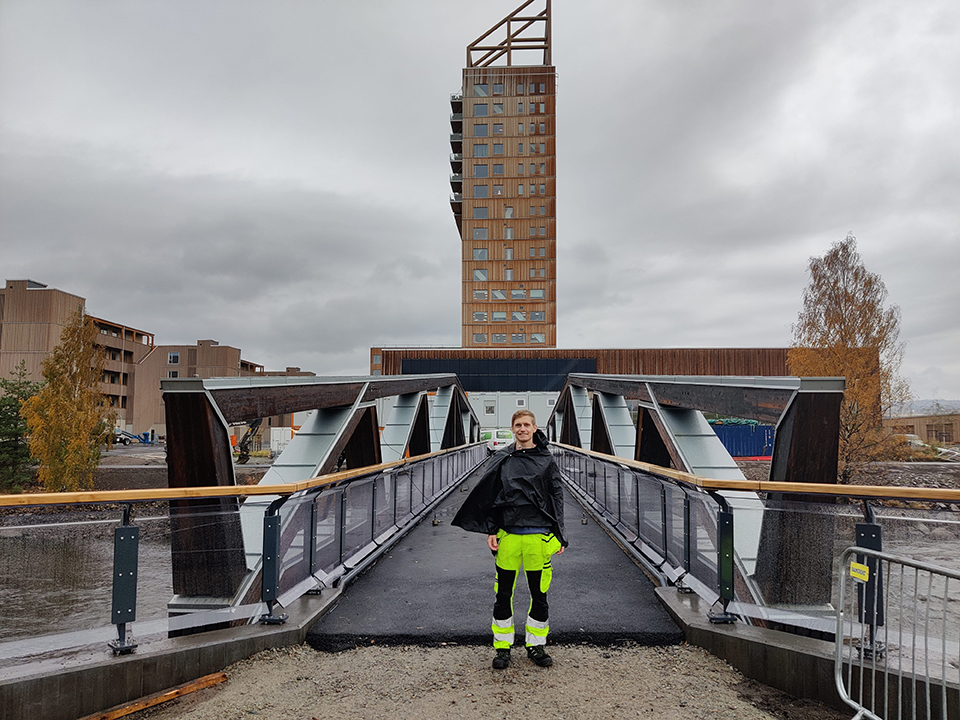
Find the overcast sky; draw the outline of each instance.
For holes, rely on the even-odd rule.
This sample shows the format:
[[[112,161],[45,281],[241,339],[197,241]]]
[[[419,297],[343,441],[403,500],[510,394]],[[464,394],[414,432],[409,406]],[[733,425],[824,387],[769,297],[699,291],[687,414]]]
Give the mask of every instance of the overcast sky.
[[[27,277],[85,297],[90,313],[151,332],[162,345],[212,338],[243,349],[243,357],[276,370],[292,364],[322,374],[366,374],[370,346],[460,344],[460,242],[448,202],[449,94],[459,90],[466,45],[520,4],[518,0],[211,1],[203,0],[0,0],[0,269],[6,279]],[[903,372],[920,398],[960,399],[960,8],[956,0],[763,2],[646,0],[553,0],[554,62],[557,68],[558,345],[562,347],[788,347],[802,298],[808,260],[853,231],[867,269],[879,274],[902,313]]]

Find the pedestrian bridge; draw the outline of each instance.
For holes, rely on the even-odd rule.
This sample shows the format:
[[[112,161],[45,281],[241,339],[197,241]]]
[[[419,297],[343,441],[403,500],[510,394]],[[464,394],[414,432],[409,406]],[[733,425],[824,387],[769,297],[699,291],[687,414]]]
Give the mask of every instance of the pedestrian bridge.
[[[168,416],[169,489],[1,497],[0,547],[4,580],[0,610],[0,704],[4,717],[80,717],[207,674],[266,647],[308,641],[319,649],[334,650],[365,643],[488,643],[494,567],[483,538],[449,525],[486,454],[477,422],[454,375],[405,377],[188,380],[164,385]],[[960,580],[926,595],[902,577],[872,575],[857,592],[842,593],[846,570],[838,560],[849,546],[956,565],[958,491],[837,486],[828,482],[837,387],[823,380],[571,376],[546,427],[566,482],[565,514],[571,549],[556,559],[551,599],[551,642],[696,642],[723,656],[750,676],[800,696],[826,698],[835,684],[833,648],[858,648],[859,656],[835,661],[849,672],[847,692],[876,695],[880,676],[889,699],[890,673],[875,667],[896,625],[899,669],[895,703],[927,696],[927,717],[956,715],[958,623],[949,601],[959,600]],[[227,435],[229,424],[306,408],[317,410],[257,487],[235,485]],[[772,418],[778,426],[771,481],[747,481],[711,434],[702,411]],[[518,581],[516,611],[522,618],[526,591]],[[926,503],[916,507],[893,507],[892,499]],[[873,674],[863,675],[864,659],[874,662]]]

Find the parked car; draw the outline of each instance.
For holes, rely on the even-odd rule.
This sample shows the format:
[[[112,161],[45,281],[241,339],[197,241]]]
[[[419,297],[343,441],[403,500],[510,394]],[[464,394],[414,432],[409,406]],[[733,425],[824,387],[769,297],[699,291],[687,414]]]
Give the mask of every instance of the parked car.
[[[506,429],[500,429],[493,431],[487,431],[482,435],[482,439],[487,439],[487,448],[488,454],[492,454],[512,443],[514,439],[511,431]]]

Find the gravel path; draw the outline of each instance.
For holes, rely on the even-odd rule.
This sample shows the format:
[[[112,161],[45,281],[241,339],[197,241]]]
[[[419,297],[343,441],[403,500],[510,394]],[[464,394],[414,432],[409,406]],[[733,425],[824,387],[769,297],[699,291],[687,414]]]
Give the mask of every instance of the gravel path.
[[[481,718],[520,720],[606,720],[635,717],[737,719],[839,720],[851,715],[799,700],[746,679],[722,661],[700,649],[688,645],[653,648],[628,644],[617,647],[570,645],[549,647],[556,663],[549,669],[537,668],[527,660],[522,648],[514,650],[512,666],[502,672],[490,669],[491,650],[487,647],[465,646],[426,647],[410,646],[386,647],[372,646],[336,653],[317,652],[305,645],[262,653],[227,668],[228,682],[139,713],[136,717],[233,720],[256,718],[271,720]]]

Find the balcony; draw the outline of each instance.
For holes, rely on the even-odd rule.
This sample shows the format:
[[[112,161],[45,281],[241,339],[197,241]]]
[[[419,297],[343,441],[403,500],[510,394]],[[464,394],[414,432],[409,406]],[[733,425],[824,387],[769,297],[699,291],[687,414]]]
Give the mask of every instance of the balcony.
[[[450,174],[450,183],[453,191],[456,193],[462,192],[462,184],[463,178],[462,174],[458,173]]]
[[[463,158],[462,153],[450,153],[450,163],[457,163],[462,162]]]
[[[450,194],[450,200],[451,204],[457,204],[462,203],[462,193],[456,192]]]

